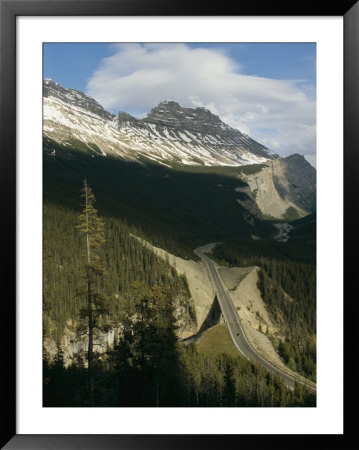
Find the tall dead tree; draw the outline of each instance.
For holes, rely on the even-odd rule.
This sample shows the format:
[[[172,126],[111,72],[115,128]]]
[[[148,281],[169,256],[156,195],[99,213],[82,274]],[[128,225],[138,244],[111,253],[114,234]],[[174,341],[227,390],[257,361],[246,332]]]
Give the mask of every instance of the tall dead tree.
[[[81,317],[85,319],[88,336],[88,349],[87,354],[89,381],[89,387],[91,403],[93,403],[94,385],[94,378],[93,374],[94,362],[94,331],[100,328],[100,319],[106,312],[104,301],[104,297],[98,288],[99,285],[98,278],[104,275],[104,269],[100,261],[100,249],[105,241],[104,236],[105,223],[97,215],[97,210],[94,208],[95,198],[91,188],[85,179],[83,182],[82,196],[85,201],[84,208],[79,218],[79,225],[75,226],[85,236],[86,252],[86,265],[87,305],[81,312]]]

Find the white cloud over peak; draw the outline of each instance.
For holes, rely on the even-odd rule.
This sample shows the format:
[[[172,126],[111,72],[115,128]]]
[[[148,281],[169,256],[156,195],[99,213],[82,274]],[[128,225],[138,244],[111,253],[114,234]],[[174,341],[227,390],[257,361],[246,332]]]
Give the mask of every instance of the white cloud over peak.
[[[284,156],[294,153],[303,154],[311,164],[315,165],[316,146],[316,102],[306,94],[306,87],[294,81],[277,80],[241,73],[241,65],[223,52],[209,48],[192,48],[185,44],[113,44],[114,54],[102,60],[99,67],[88,81],[86,92],[106,108],[114,112],[123,111],[142,117],[144,111],[148,112],[163,100],[176,100],[181,106],[192,107],[203,106],[219,116],[223,121],[249,135],[258,141]]]

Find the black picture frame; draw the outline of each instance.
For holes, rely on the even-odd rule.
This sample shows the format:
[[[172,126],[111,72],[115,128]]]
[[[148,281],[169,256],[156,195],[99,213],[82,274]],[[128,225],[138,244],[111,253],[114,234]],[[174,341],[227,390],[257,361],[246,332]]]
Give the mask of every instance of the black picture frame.
[[[346,259],[356,247],[356,234],[352,192],[358,167],[359,100],[359,3],[355,0],[342,0],[337,2],[311,1],[290,2],[281,0],[244,0],[234,3],[226,0],[205,3],[183,0],[0,0],[0,48],[1,52],[0,79],[0,157],[1,227],[1,253],[3,264],[1,272],[1,337],[1,406],[4,418],[1,422],[1,448],[12,449],[116,449],[176,449],[233,447],[255,445],[277,448],[287,447],[289,438],[298,444],[311,448],[324,438],[331,440],[335,448],[345,448],[354,426],[355,415],[346,415],[343,435],[176,435],[151,435],[16,435],[16,219],[16,17],[21,16],[213,16],[342,16],[344,20],[344,186],[345,229],[351,241],[345,241],[344,252]],[[353,302],[345,305],[345,342],[350,342],[351,330],[355,330],[355,307]],[[344,352],[346,381],[348,373],[354,373],[355,358],[349,358],[350,350],[347,345]],[[351,272],[345,272],[344,283],[349,292],[348,284],[353,277]],[[353,400],[349,398],[350,394],[347,388],[345,399],[346,412]]]

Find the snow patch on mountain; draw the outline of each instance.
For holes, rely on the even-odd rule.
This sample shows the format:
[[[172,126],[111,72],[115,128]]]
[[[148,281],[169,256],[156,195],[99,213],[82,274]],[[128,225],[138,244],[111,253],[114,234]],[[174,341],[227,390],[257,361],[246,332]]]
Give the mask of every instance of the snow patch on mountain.
[[[269,149],[222,122],[219,117],[204,108],[183,108],[176,102],[166,101],[153,108],[145,119],[137,119],[121,111],[118,116],[109,113],[93,99],[76,90],[64,88],[52,80],[46,79],[43,86],[44,98],[44,108],[43,127],[44,135],[62,144],[73,144],[75,139],[85,144],[89,151],[105,157],[109,155],[134,160],[144,157],[166,164],[180,163],[190,165],[225,165],[234,166],[261,163],[277,157]]]

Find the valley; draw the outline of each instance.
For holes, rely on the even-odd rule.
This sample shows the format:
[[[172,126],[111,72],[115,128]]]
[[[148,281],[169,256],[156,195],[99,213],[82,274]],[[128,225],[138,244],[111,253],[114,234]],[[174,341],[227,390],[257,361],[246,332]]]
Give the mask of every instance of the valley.
[[[177,102],[163,101],[142,120],[121,112],[116,117],[80,91],[64,88],[51,80],[44,81],[43,193],[44,205],[44,406],[313,406],[315,402],[316,360],[315,330],[316,172],[303,157],[297,154],[282,158],[241,132],[230,127],[205,108],[182,108]],[[86,179],[94,192],[96,212],[103,222],[103,238],[94,251],[100,268],[90,278],[86,261],[86,242],[76,229],[85,204],[79,195]],[[202,352],[198,340],[219,324],[226,325],[239,354]],[[88,358],[90,317],[94,334],[94,349],[90,367]],[[199,249],[209,242],[215,242],[209,255]],[[60,398],[61,382],[73,387]],[[92,304],[86,303],[90,285],[94,287]]]

